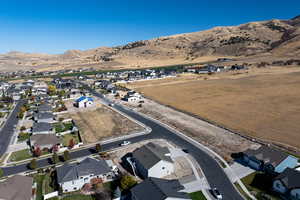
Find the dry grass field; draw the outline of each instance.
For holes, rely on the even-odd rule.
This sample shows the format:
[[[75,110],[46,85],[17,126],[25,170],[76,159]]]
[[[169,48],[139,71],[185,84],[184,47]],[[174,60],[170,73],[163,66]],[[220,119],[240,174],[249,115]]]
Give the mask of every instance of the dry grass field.
[[[78,126],[84,143],[92,143],[96,142],[100,140],[124,135],[143,130],[143,128],[137,124],[108,108],[99,104],[92,108],[80,109],[72,108],[69,101],[65,104],[70,108],[70,112],[61,117],[68,118],[72,118],[77,126]]]
[[[250,136],[269,141],[278,144],[300,149],[300,76],[300,67],[283,70],[281,74],[279,68],[273,72],[267,71],[258,76],[259,73],[248,73],[237,77],[221,75],[210,80],[196,80],[193,78],[189,81],[185,80],[176,82],[166,79],[165,83],[152,81],[150,85],[146,80],[145,82],[131,83],[129,86],[141,92],[146,96],[159,102],[202,117],[234,130],[241,132]]]

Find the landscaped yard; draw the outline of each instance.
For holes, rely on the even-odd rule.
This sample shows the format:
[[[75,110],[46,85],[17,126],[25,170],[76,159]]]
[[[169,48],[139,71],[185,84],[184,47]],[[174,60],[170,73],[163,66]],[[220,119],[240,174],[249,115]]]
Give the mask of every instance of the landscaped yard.
[[[28,133],[21,132],[20,134],[19,132],[18,138],[18,142],[20,142],[28,140],[30,138],[30,134]]]
[[[80,142],[79,138],[78,133],[69,133],[71,134],[66,134],[60,137],[64,138],[63,139],[63,145],[65,146],[69,146],[70,140],[73,139],[74,139],[76,145],[77,144]]]
[[[32,158],[32,155],[29,149],[26,149],[18,151],[12,153],[10,157],[10,161],[20,161],[26,159]]]
[[[206,199],[202,192],[200,191],[196,192],[194,192],[189,194],[190,198],[192,198],[192,200],[206,200]]]
[[[55,191],[55,186],[53,185],[53,181],[50,175],[50,174],[46,173],[48,174],[36,174],[33,176],[34,180],[37,184],[36,196],[36,200],[43,200],[43,195],[46,194],[50,193]]]
[[[74,125],[70,122],[66,123],[58,123],[54,125],[54,126],[56,133],[60,133],[68,130],[72,130],[73,126]]]
[[[63,200],[93,200],[95,199],[91,196],[79,194],[72,194],[67,196],[63,198],[61,199]]]

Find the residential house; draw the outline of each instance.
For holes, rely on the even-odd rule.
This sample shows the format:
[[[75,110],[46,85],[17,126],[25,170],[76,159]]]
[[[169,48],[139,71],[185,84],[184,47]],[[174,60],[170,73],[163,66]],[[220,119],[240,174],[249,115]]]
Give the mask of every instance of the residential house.
[[[0,199],[3,200],[30,200],[33,198],[32,195],[32,191],[33,179],[32,177],[17,175],[10,177],[5,180],[4,182],[0,182]]]
[[[94,102],[93,99],[94,98],[83,96],[81,97],[75,100],[77,101],[74,102],[74,106],[79,108],[83,108],[92,106]]]
[[[33,125],[32,130],[32,135],[41,134],[54,134],[55,132],[52,124],[50,123],[42,122],[38,122],[40,123],[35,122]]]
[[[297,166],[298,160],[297,158],[284,152],[280,151],[276,149],[273,149],[264,145],[263,145],[256,149],[249,149],[244,152],[242,158],[245,163],[252,168],[258,170],[280,173],[284,171],[287,167],[293,168]]]
[[[30,138],[30,146],[34,149],[38,147],[42,150],[45,149],[47,149],[51,151],[54,146],[55,146],[59,147],[61,143],[60,139],[54,134],[35,134],[37,135],[32,135]]]
[[[48,88],[48,87],[47,83],[40,81],[42,82],[34,82],[32,89],[32,94],[34,95],[47,94]]]
[[[184,188],[179,182],[178,180],[168,180],[150,177],[145,180],[132,188],[130,191],[131,195],[131,200],[187,200],[187,199],[191,200],[187,193],[183,192],[180,191],[184,189]]]
[[[57,181],[63,192],[70,192],[74,191],[79,190],[86,184],[91,182],[92,179],[96,179],[98,178],[102,180],[104,182],[108,181],[112,179],[114,175],[110,168],[105,161],[106,160],[101,159],[87,158],[82,161],[78,163],[67,163],[62,166],[57,168]]]
[[[39,113],[46,112],[51,112],[52,110],[52,106],[48,103],[43,103],[39,105],[37,110]]]
[[[142,96],[138,93],[134,91],[130,91],[126,93],[128,94],[127,95],[123,97],[123,100],[128,102],[131,103],[137,103],[141,101],[142,100]]]
[[[151,142],[139,148],[138,148],[132,152],[132,156],[138,175],[139,175],[143,178],[153,177],[160,178],[167,176],[174,172],[174,164],[170,156],[170,153],[167,147],[162,147],[158,145]]]
[[[55,122],[55,118],[52,112],[38,112],[40,113],[35,113],[34,116],[34,120],[39,123],[42,122],[48,123],[52,123]]]
[[[273,184],[273,190],[287,197],[287,199],[296,200],[300,200],[300,171],[294,170],[296,169],[286,168],[283,172],[274,179]]]

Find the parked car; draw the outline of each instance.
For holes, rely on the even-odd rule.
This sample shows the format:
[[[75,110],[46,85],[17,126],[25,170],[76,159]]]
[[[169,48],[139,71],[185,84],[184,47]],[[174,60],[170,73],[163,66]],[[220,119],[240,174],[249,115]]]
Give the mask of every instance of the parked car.
[[[221,200],[223,199],[221,194],[218,190],[217,188],[213,188],[211,191],[213,195],[216,199]]]
[[[124,146],[131,144],[131,142],[129,141],[124,141],[119,145]]]
[[[115,105],[112,103],[110,103],[109,106],[112,107]]]

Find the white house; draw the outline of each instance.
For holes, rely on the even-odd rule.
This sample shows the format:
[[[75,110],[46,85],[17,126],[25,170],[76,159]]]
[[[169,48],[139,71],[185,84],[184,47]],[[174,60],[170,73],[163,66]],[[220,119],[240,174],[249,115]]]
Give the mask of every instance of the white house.
[[[290,168],[286,168],[283,172],[274,179],[273,184],[273,190],[285,196],[289,199],[296,200],[300,200],[300,172],[296,170]]]
[[[81,97],[77,99],[74,103],[74,107],[75,106],[79,108],[83,108],[92,106],[94,102],[93,98],[84,96],[81,96]]]
[[[57,181],[63,192],[70,192],[74,191],[79,190],[86,184],[91,182],[92,178],[93,179],[99,178],[100,179],[104,182],[112,180],[114,177],[114,175],[110,168],[104,160],[102,159],[87,158],[82,161],[78,163],[73,164],[67,163],[62,166],[57,168]]]
[[[173,173],[174,171],[174,164],[170,156],[169,155],[170,153],[167,147],[162,147],[151,142],[137,149],[132,152],[133,158],[138,174],[143,178],[152,177],[161,178],[169,175]]]

